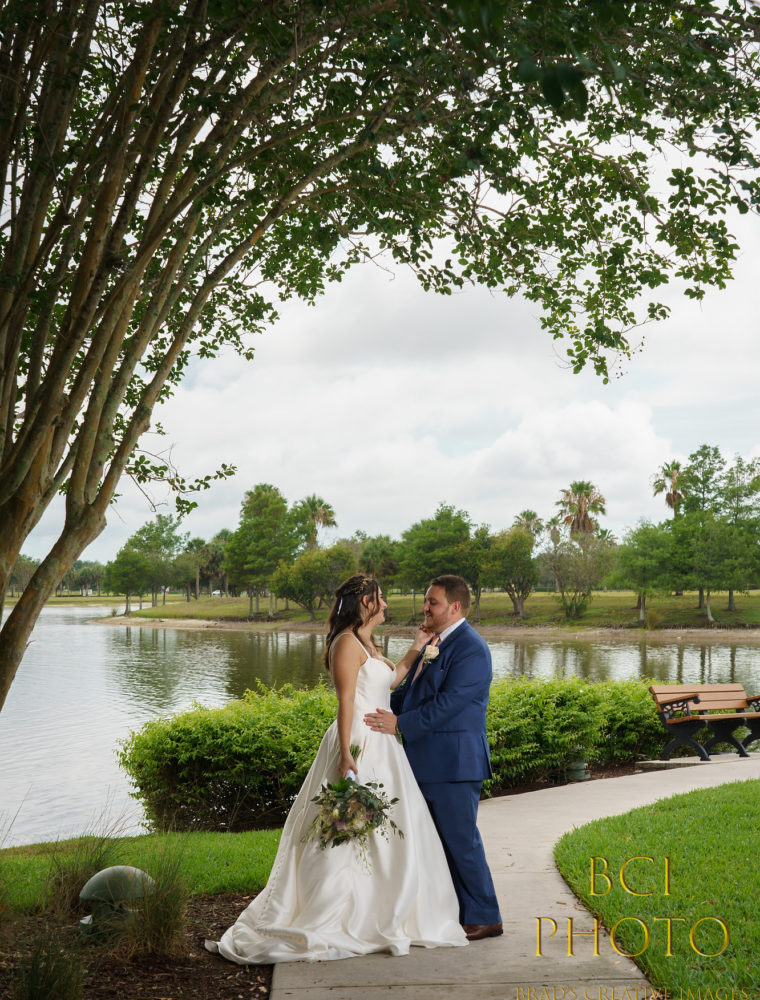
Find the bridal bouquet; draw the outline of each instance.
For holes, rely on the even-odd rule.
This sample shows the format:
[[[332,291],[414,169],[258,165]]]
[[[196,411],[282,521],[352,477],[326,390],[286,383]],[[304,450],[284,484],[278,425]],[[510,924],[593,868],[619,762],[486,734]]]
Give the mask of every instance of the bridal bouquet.
[[[377,831],[388,840],[389,830],[403,838],[403,832],[390,817],[389,812],[398,799],[389,799],[382,789],[382,784],[375,782],[361,783],[347,776],[334,783],[323,785],[320,793],[311,800],[319,806],[317,814],[303,840],[315,839],[322,849],[353,841],[366,868],[369,836],[373,831]],[[356,759],[358,747],[351,747],[352,754]]]

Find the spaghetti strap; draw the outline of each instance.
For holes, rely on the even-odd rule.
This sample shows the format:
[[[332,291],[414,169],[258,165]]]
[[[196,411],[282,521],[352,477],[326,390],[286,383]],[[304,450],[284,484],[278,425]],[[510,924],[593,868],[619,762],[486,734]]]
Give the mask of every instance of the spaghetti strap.
[[[373,657],[358,637],[350,630],[345,630],[337,635],[333,640],[330,650],[330,657],[332,657],[332,653],[336,643],[339,639],[346,635],[352,636],[362,650],[366,655],[368,659],[373,659]],[[365,661],[362,661],[362,666]]]

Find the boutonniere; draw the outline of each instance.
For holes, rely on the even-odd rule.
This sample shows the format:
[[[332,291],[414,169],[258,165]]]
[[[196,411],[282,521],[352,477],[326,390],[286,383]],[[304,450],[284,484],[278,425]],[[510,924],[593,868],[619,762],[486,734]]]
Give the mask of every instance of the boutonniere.
[[[424,648],[422,660],[423,664],[426,664],[438,657],[439,653],[439,648],[436,646],[428,645]]]

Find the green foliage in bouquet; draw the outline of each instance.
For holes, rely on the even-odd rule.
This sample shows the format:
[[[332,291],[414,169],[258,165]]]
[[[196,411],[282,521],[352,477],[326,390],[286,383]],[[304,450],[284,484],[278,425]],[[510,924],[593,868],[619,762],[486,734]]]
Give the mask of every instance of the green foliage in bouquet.
[[[320,808],[303,840],[316,840],[320,848],[335,847],[353,841],[365,866],[369,869],[367,852],[370,834],[376,831],[388,839],[390,831],[404,838],[403,832],[390,817],[389,810],[398,801],[397,797],[390,799],[381,791],[383,783],[373,782],[361,783],[351,777],[342,777],[336,782],[323,785],[320,793],[311,800]],[[351,745],[351,753],[356,761],[359,754],[359,747]]]
[[[313,822],[308,839],[316,839],[322,849],[333,847],[352,840],[364,841],[373,830],[383,833],[386,825],[403,838],[403,832],[388,815],[388,809],[399,800],[395,797],[389,800],[382,790],[383,784],[375,782],[360,783],[350,778],[341,778],[337,782],[324,785],[320,794],[312,799],[319,807],[319,811]]]

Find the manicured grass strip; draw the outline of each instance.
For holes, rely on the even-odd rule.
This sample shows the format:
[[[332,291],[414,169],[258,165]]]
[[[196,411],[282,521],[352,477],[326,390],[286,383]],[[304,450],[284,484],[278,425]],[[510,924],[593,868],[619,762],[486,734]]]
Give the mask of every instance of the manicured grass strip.
[[[760,886],[760,781],[751,780],[678,795],[616,817],[594,821],[560,838],[554,853],[560,871],[584,904],[610,929],[624,917],[614,935],[619,949],[630,954],[643,950],[636,960],[653,985],[679,998],[681,990],[701,990],[703,996],[723,996],[744,1000],[757,997],[760,924],[758,917],[758,890]],[[597,874],[592,893],[591,858],[606,859],[608,880]],[[593,939],[583,937],[576,942],[575,955],[587,957],[593,954]],[[672,956],[668,956],[667,925],[662,918],[672,918]],[[631,893],[621,886],[620,871],[626,860],[635,858],[654,859],[630,861],[623,876]],[[730,942],[723,952],[724,933],[718,920],[727,926]],[[669,895],[665,883],[666,857],[669,861]],[[651,938],[645,951],[646,935],[641,923],[646,924]],[[603,861],[596,861],[597,873],[604,869]],[[699,952],[718,952],[722,954],[700,956]]]
[[[280,837],[280,829],[234,833],[199,832],[176,834],[156,834],[114,839],[117,858],[114,863],[132,865],[150,873],[162,856],[178,852],[182,859],[182,873],[191,893],[202,894],[232,891],[259,891],[267,881]],[[81,853],[82,842],[97,838],[76,838],[72,840],[7,848],[0,852],[0,890],[3,905],[13,910],[35,910],[45,903],[53,856],[63,860],[66,854]]]

